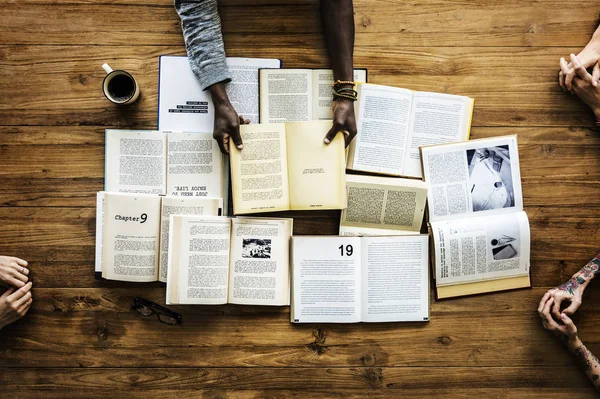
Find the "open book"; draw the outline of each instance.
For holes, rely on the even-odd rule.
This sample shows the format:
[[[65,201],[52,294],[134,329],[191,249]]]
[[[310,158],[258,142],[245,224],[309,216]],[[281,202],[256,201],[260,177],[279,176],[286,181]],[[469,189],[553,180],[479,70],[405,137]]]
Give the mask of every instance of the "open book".
[[[255,305],[289,305],[289,242],[292,232],[292,219],[272,219],[209,217],[172,215],[171,224],[166,304],[222,304],[229,303]]]
[[[259,73],[260,91],[260,123],[295,122],[317,120],[329,120],[333,119],[332,104],[332,85],[334,81],[332,69],[260,69]],[[367,82],[367,69],[355,69],[354,74],[354,80],[358,82]]]
[[[198,80],[192,71],[187,56],[161,56],[159,66],[159,108],[158,129],[164,131],[203,132],[212,132],[214,127],[214,108],[209,91],[203,91]],[[232,79],[226,86],[226,90],[231,103],[238,113],[253,123],[259,123],[258,68],[280,68],[282,61],[275,59],[240,58],[227,57],[226,62]]]
[[[409,179],[353,175],[346,175],[347,207],[341,212],[339,236],[358,236],[418,234],[422,226],[427,194],[427,184],[421,181]]]
[[[184,133],[149,131],[117,130],[106,130],[105,187],[105,191],[110,192],[161,194],[183,197],[214,197],[227,199],[228,186],[227,159],[221,153],[217,144],[209,133]]]
[[[343,135],[339,134],[327,145],[322,142],[331,125],[331,121],[313,121],[270,124],[241,125],[240,130],[244,146],[242,151],[238,150],[231,142],[230,149],[230,161],[234,214],[240,214],[290,210],[341,209],[345,207],[345,155]]]
[[[438,93],[413,91],[401,88],[371,84],[359,84],[358,89],[358,100],[355,105],[357,121],[357,135],[349,147],[347,168],[351,170],[391,175],[422,178],[419,146],[439,144],[468,140],[469,136],[473,106],[473,99],[468,97]]]
[[[189,198],[167,197],[145,194],[116,193],[98,192],[97,197],[96,230],[96,273],[105,279],[136,282],[166,281],[169,240],[169,217],[173,214],[213,215],[218,216],[222,214],[222,198]]]
[[[411,236],[365,237],[297,236],[291,239],[292,262],[292,301],[290,315],[292,323],[339,323],[361,322],[427,321],[429,317],[428,235],[415,235]]]
[[[530,233],[528,219],[523,207],[518,151],[516,135],[421,148],[425,181],[429,183],[428,202],[430,226],[432,233],[433,261],[438,299],[442,298],[526,287],[530,287]]]

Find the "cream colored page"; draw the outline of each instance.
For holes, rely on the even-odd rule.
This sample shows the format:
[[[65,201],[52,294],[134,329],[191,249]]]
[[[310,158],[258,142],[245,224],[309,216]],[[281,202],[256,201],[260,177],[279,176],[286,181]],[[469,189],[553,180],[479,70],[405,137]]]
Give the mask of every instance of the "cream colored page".
[[[222,210],[223,202],[221,198],[193,198],[163,197],[161,208],[161,229],[159,279],[162,283],[167,281],[167,272],[169,245],[169,221],[171,215],[202,215],[219,216],[219,211]]]
[[[400,175],[406,154],[405,148],[408,136],[413,94],[411,90],[393,87],[369,84],[360,84],[359,89],[359,98],[356,104],[357,110],[357,135],[351,144],[348,167],[350,169],[381,174]]]
[[[161,197],[152,195],[144,195],[105,193],[105,218],[103,248],[103,277],[107,279],[136,282],[148,282],[158,280],[158,264]]]
[[[313,85],[312,111],[314,120],[332,120],[333,116],[332,105],[332,85],[334,82],[333,70],[329,69],[315,69],[313,73],[312,81]],[[363,69],[355,69],[353,79],[356,82],[365,83],[367,78],[367,71]]]
[[[179,304],[179,271],[181,248],[181,218],[175,217],[172,214],[169,218],[169,227],[168,234],[171,238],[168,243],[168,253],[166,291],[166,304]]]
[[[362,321],[369,322],[421,321],[429,321],[428,235],[414,235],[401,237],[366,237],[362,239]]]
[[[223,182],[226,178],[227,171],[225,167],[224,157],[211,133],[177,133],[171,132],[167,134],[168,152],[167,179],[167,194],[172,196],[185,197],[225,197],[227,193],[223,191]]]
[[[178,304],[223,304],[227,302],[229,263],[230,230],[231,224],[230,220],[225,217],[197,216],[186,215],[173,215],[171,220],[181,219],[181,225],[180,234],[170,238],[179,243],[180,248],[179,255],[179,265],[173,265],[179,269],[178,294]]]
[[[325,144],[323,140],[331,126],[331,121],[312,121],[314,122],[286,123],[287,145],[288,171],[290,198],[290,208],[294,210],[341,209],[345,207],[345,161],[344,138],[342,134],[338,134],[330,144]]]
[[[414,92],[407,148],[407,154],[405,158],[402,175],[412,177],[422,178],[422,173],[419,147],[424,146],[450,143],[468,140],[470,128],[471,111],[473,103],[472,99],[468,97],[438,93],[422,92]]]
[[[275,219],[237,218],[232,220],[232,228],[230,258],[229,302],[239,304],[285,306],[289,305],[289,242],[292,232],[292,219]]]
[[[161,132],[151,131],[117,130],[106,130],[105,191],[112,192],[158,194],[164,194],[166,187],[166,143],[165,134]]]
[[[427,194],[427,185],[423,182],[409,179],[348,175],[346,181],[348,200],[347,208],[342,211],[340,222],[340,235],[390,235],[390,231],[419,233],[422,224]],[[364,230],[364,234],[359,233]]]
[[[278,123],[294,121],[308,121],[313,119],[311,103],[313,97],[312,86],[312,71],[303,69],[262,69],[259,71],[260,89],[260,123]]]
[[[104,230],[105,216],[104,212],[105,200],[105,192],[98,192],[96,199],[96,235],[95,258],[95,273],[102,273],[103,244]]]
[[[234,202],[234,214],[255,213],[285,210],[289,210],[289,195],[288,184],[285,124],[252,124],[250,125],[241,125],[240,130],[244,146],[241,152],[230,142],[230,160],[233,198]]]

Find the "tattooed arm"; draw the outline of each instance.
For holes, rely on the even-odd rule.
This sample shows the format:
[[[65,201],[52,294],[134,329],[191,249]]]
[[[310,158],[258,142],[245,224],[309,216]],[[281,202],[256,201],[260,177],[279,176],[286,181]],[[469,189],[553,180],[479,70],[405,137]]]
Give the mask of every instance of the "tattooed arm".
[[[550,290],[545,294],[540,302],[540,305],[548,300],[548,298],[553,298],[554,302],[552,313],[557,319],[560,319],[560,307],[563,301],[567,301],[571,304],[561,312],[567,315],[573,315],[581,304],[583,292],[589,283],[596,275],[600,273],[600,254],[598,254],[576,273],[566,282]]]
[[[573,354],[577,361],[597,390],[600,391],[600,363],[597,358],[593,355],[581,341],[578,336],[577,332],[577,328],[569,317],[563,313],[559,316],[563,324],[558,324],[553,318],[551,314],[551,309],[554,299],[550,296],[545,302],[541,302],[538,308],[538,313],[542,321],[544,328],[552,332],[565,343],[569,351]]]

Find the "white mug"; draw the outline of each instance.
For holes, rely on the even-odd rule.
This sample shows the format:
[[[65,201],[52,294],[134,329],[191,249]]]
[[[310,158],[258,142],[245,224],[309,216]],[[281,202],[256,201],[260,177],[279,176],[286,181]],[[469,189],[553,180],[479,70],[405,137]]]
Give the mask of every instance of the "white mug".
[[[134,103],[138,98],[140,93],[139,86],[133,76],[129,73],[123,70],[114,70],[106,63],[101,66],[107,73],[103,81],[103,85],[102,86],[104,94],[108,100],[116,104],[123,105]]]

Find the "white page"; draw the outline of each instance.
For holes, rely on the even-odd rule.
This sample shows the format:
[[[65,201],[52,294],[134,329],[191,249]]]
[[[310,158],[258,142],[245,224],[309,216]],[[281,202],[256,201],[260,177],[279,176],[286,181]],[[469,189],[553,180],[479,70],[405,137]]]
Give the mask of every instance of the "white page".
[[[436,285],[439,286],[520,276],[525,276],[529,273],[530,255],[530,235],[528,218],[524,211],[509,214],[472,217],[456,220],[449,220],[431,223],[432,234],[435,250]]]
[[[429,185],[428,196],[429,216],[431,221],[455,219],[471,216],[481,216],[490,214],[511,213],[523,210],[523,203],[517,141],[516,136],[503,136],[489,139],[472,140],[460,143],[426,147],[422,147],[424,178]]]
[[[98,192],[96,202],[96,235],[95,258],[95,273],[97,274],[102,272],[103,246],[104,228],[105,216],[104,212],[105,192]]]
[[[424,182],[410,179],[354,175],[346,175],[346,182],[348,204],[347,208],[342,210],[340,221],[340,235],[383,235],[414,234],[419,232],[422,225],[428,186]]]
[[[258,74],[258,70],[263,68],[274,69],[278,69],[281,65],[281,61],[277,59],[245,58],[238,58],[228,57],[226,60],[232,79],[226,86],[226,90],[230,101],[237,113],[247,119],[252,123],[259,123],[259,88],[258,84],[259,80]]]
[[[407,154],[405,158],[402,175],[407,176],[421,178],[422,174],[419,147],[429,145],[443,144],[468,140],[469,136],[473,100],[468,97],[439,93],[420,92],[414,92],[409,133],[409,138],[407,144]]]
[[[214,127],[214,108],[209,91],[203,91],[199,82],[192,70],[186,56],[161,56],[159,72],[159,104],[158,129],[165,131],[200,132],[207,132],[212,134]]]
[[[361,239],[356,237],[310,236],[292,237],[293,297],[291,313],[291,322],[298,323],[322,322],[331,323],[361,322]]]
[[[181,133],[169,132],[167,136],[168,147],[167,152],[168,156],[167,173],[167,194],[172,196],[187,197],[208,197],[227,198],[228,173],[225,156],[221,153],[217,143],[209,133]]]
[[[259,72],[260,90],[260,123],[275,123],[308,121],[313,120],[312,105],[313,92],[312,85],[312,70],[302,69],[282,69],[278,70],[262,69]]]
[[[103,262],[102,273],[104,278],[115,280],[137,282],[149,282],[158,280],[158,259],[161,197],[156,195],[104,193],[104,211],[105,215],[102,262]]]
[[[161,207],[161,227],[160,250],[159,275],[159,281],[163,282],[167,282],[167,274],[168,258],[170,219],[170,215],[200,215],[221,216],[218,212],[222,212],[223,202],[222,198],[193,198],[163,197]]]
[[[171,215],[170,221],[172,233],[170,238],[168,276],[167,287],[175,281],[176,288],[175,295],[169,290],[167,300],[176,295],[178,304],[225,304],[227,300],[229,261],[230,229],[231,225],[230,220],[225,217]],[[170,273],[173,269],[177,273]]]
[[[229,303],[253,305],[264,305],[285,306],[289,305],[290,292],[289,285],[289,242],[292,232],[292,219],[275,219],[237,218],[232,220],[232,229],[230,254]]]
[[[313,95],[312,102],[313,112],[312,110],[314,120],[332,120],[333,116],[332,103],[332,85],[334,82],[333,70],[329,69],[315,69],[313,72]],[[364,69],[355,69],[353,72],[353,80],[356,82],[366,83],[367,79],[367,71]]]
[[[369,322],[419,321],[428,321],[429,315],[428,235],[413,235],[400,237],[363,237],[362,242],[362,321]]]
[[[105,133],[105,191],[110,192],[155,194],[164,194],[166,183],[166,140],[165,133],[154,131],[118,130],[107,129]]]
[[[359,89],[359,99],[356,103],[357,111],[357,135],[350,145],[348,164],[349,169],[382,174],[400,175],[406,153],[405,149],[408,136],[410,116],[413,98],[413,92],[406,89],[370,84],[360,84]]]

